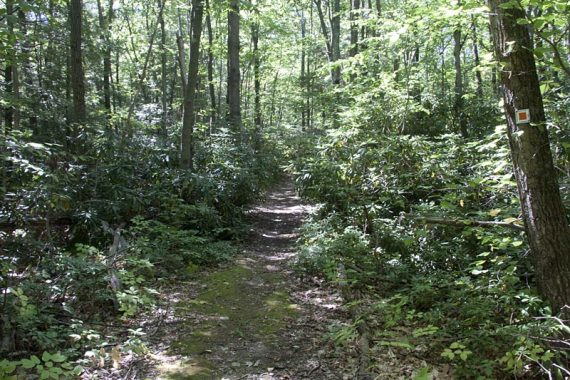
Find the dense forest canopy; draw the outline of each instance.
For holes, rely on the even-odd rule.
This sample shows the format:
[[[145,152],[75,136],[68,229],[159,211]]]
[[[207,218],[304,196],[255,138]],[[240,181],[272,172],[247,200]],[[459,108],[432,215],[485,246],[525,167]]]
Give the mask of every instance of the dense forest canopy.
[[[567,0],[154,0],[4,0],[0,9],[1,130],[0,279],[0,378],[96,376],[97,369],[118,365],[122,355],[146,356],[145,339],[136,317],[155,308],[162,284],[178,282],[233,258],[248,230],[246,210],[286,173],[302,197],[316,206],[301,230],[294,268],[300,278],[317,277],[340,289],[352,322],[330,333],[335,345],[365,354],[357,375],[362,378],[383,373],[375,355],[380,349],[420,354],[427,366],[415,369],[415,378],[428,379],[431,368],[449,364],[455,378],[566,378],[570,376],[568,308],[570,303],[570,5]]]

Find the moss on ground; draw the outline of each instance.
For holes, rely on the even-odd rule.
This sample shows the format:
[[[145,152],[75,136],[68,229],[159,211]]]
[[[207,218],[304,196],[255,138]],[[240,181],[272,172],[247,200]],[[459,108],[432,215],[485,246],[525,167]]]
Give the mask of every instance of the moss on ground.
[[[194,316],[183,323],[182,331],[192,331],[188,334],[181,336],[171,345],[170,353],[190,358],[192,360],[179,362],[180,368],[172,368],[164,372],[163,378],[172,380],[185,379],[200,379],[211,378],[213,365],[207,358],[207,353],[215,352],[235,340],[252,338],[257,342],[271,343],[276,339],[275,334],[286,328],[288,319],[294,317],[298,313],[297,306],[291,303],[287,293],[279,290],[283,277],[280,273],[259,271],[245,264],[239,264],[203,277],[200,282],[206,289],[194,299],[189,301],[181,301],[176,307],[178,314],[182,316]],[[202,322],[196,323],[196,318]]]

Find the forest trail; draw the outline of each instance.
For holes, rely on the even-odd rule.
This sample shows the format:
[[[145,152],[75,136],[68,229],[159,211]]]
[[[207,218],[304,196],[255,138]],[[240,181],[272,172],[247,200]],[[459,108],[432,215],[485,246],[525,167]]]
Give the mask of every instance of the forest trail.
[[[313,280],[312,284],[301,283],[292,273],[289,264],[295,256],[295,242],[298,236],[296,231],[308,209],[296,195],[291,181],[282,184],[267,194],[265,201],[249,212],[252,224],[251,235],[245,243],[243,253],[231,264],[211,272],[197,275],[193,281],[179,285],[169,296],[170,304],[162,323],[152,338],[150,367],[144,371],[147,379],[321,379],[342,378],[334,368],[339,363],[329,347],[325,347],[324,334],[335,317],[339,317],[340,296]]]

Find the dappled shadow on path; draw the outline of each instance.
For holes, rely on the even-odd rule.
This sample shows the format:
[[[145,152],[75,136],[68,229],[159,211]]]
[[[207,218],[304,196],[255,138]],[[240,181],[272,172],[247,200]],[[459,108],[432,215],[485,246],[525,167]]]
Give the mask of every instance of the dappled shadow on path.
[[[248,212],[252,227],[242,255],[232,264],[209,273],[205,273],[169,294],[171,304],[163,325],[155,336],[152,351],[153,364],[147,372],[147,378],[166,379],[341,379],[334,368],[336,360],[325,347],[323,337],[327,327],[339,313],[340,296],[315,282],[309,286],[296,279],[289,265],[295,254],[295,244],[303,217],[309,209],[297,196],[290,182],[285,182],[268,194],[263,202]]]

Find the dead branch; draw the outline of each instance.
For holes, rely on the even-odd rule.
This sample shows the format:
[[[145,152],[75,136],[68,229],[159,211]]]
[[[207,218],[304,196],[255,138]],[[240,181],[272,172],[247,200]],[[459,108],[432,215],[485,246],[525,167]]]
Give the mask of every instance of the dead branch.
[[[525,231],[525,227],[514,222],[490,221],[485,221],[465,219],[446,219],[442,218],[430,217],[417,216],[410,214],[405,214],[402,216],[410,218],[414,221],[419,223],[430,224],[434,224],[447,225],[455,227],[468,227],[472,226],[487,227],[503,227],[512,229],[518,231]]]

